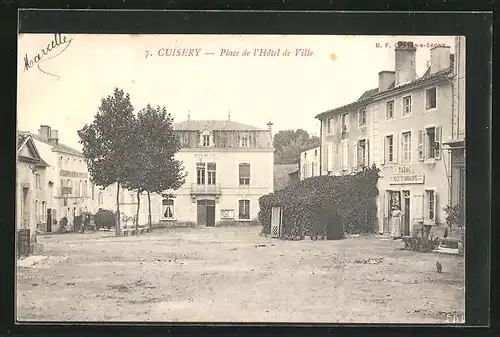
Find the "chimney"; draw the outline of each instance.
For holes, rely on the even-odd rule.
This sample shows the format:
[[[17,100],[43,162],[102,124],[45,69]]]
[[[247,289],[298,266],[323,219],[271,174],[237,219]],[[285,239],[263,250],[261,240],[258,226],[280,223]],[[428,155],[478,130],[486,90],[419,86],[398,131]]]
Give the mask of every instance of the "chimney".
[[[48,141],[51,135],[51,130],[50,126],[46,125],[41,125],[39,130],[38,131],[39,137],[46,141]]]
[[[50,138],[48,139],[49,143],[53,145],[57,145],[58,143],[58,130],[51,130],[50,134]]]
[[[388,89],[394,83],[395,79],[395,72],[393,71],[382,71],[380,72],[379,73],[379,92],[382,92]]]
[[[399,41],[396,46],[395,51],[395,85],[398,86],[412,81],[416,79],[416,65],[415,61],[416,55],[416,48],[412,42]]]
[[[451,64],[450,47],[448,46],[436,46],[430,50],[431,56],[430,74],[433,74],[442,70],[449,68]]]

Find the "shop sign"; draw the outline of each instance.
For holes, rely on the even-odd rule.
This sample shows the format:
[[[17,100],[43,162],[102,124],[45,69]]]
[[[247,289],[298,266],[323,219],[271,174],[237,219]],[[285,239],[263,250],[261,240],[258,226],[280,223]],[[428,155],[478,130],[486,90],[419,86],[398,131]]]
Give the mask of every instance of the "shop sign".
[[[420,173],[413,173],[409,174],[396,174],[390,177],[389,179],[389,183],[392,184],[423,184],[424,182],[424,174]]]
[[[87,178],[87,173],[64,170],[61,170],[60,172],[60,176],[63,177],[84,178]]]

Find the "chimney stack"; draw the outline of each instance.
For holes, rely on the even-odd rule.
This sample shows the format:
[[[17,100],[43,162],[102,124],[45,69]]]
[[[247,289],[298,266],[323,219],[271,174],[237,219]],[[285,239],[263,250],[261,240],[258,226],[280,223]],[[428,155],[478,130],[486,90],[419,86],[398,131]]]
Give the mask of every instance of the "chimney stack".
[[[416,48],[412,42],[399,41],[396,46],[395,51],[395,87],[412,81],[416,79]]]
[[[382,92],[388,89],[394,83],[395,79],[395,72],[393,71],[386,71],[388,70],[379,72],[379,92]]]
[[[430,50],[431,56],[430,75],[435,73],[446,69],[450,67],[451,63],[450,48],[449,46],[436,46]]]
[[[50,133],[50,138],[48,139],[49,143],[53,145],[57,145],[58,143],[58,130],[51,130]]]
[[[50,126],[46,125],[41,125],[39,130],[38,131],[39,137],[43,139],[44,141],[48,141],[51,136],[51,130]]]

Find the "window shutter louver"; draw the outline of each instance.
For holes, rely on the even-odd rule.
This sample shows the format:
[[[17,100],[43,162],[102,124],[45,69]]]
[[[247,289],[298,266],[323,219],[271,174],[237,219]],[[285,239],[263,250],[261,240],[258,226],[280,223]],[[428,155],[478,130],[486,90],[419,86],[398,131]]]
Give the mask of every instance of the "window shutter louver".
[[[399,139],[398,134],[394,134],[393,137],[393,161],[394,163],[398,163],[399,152]]]
[[[357,167],[358,162],[357,161],[358,156],[357,155],[357,144],[355,141],[352,146],[352,161],[351,165],[353,169],[356,169]]]
[[[381,156],[381,165],[384,165],[385,163],[385,157],[386,153],[385,149],[386,145],[386,138],[383,136],[381,136],[380,139],[380,145],[379,145]]]
[[[435,159],[439,160],[440,158],[441,160],[441,154],[442,148],[441,150],[442,138],[442,127],[440,126],[436,126],[435,129],[435,143],[437,143],[432,145],[435,145]]]
[[[370,165],[370,158],[369,153],[370,155],[369,146],[369,139],[366,139],[365,142],[365,163],[364,163],[368,168]]]
[[[437,202],[438,201],[437,198],[438,198],[437,191],[434,191],[433,195],[434,199],[433,207],[434,219],[432,221],[434,224],[437,223],[437,209],[438,211]]]
[[[423,129],[420,129],[419,128],[417,138],[418,136],[417,143],[417,149],[418,161],[423,161],[424,159],[424,134]]]

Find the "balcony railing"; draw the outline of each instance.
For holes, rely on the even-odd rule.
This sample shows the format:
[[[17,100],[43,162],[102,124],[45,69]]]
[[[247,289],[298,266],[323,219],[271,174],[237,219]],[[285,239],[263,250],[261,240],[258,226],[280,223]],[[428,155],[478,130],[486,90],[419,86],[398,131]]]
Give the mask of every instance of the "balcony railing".
[[[221,194],[221,189],[220,184],[192,184],[191,187],[191,194],[214,194],[218,195]]]

